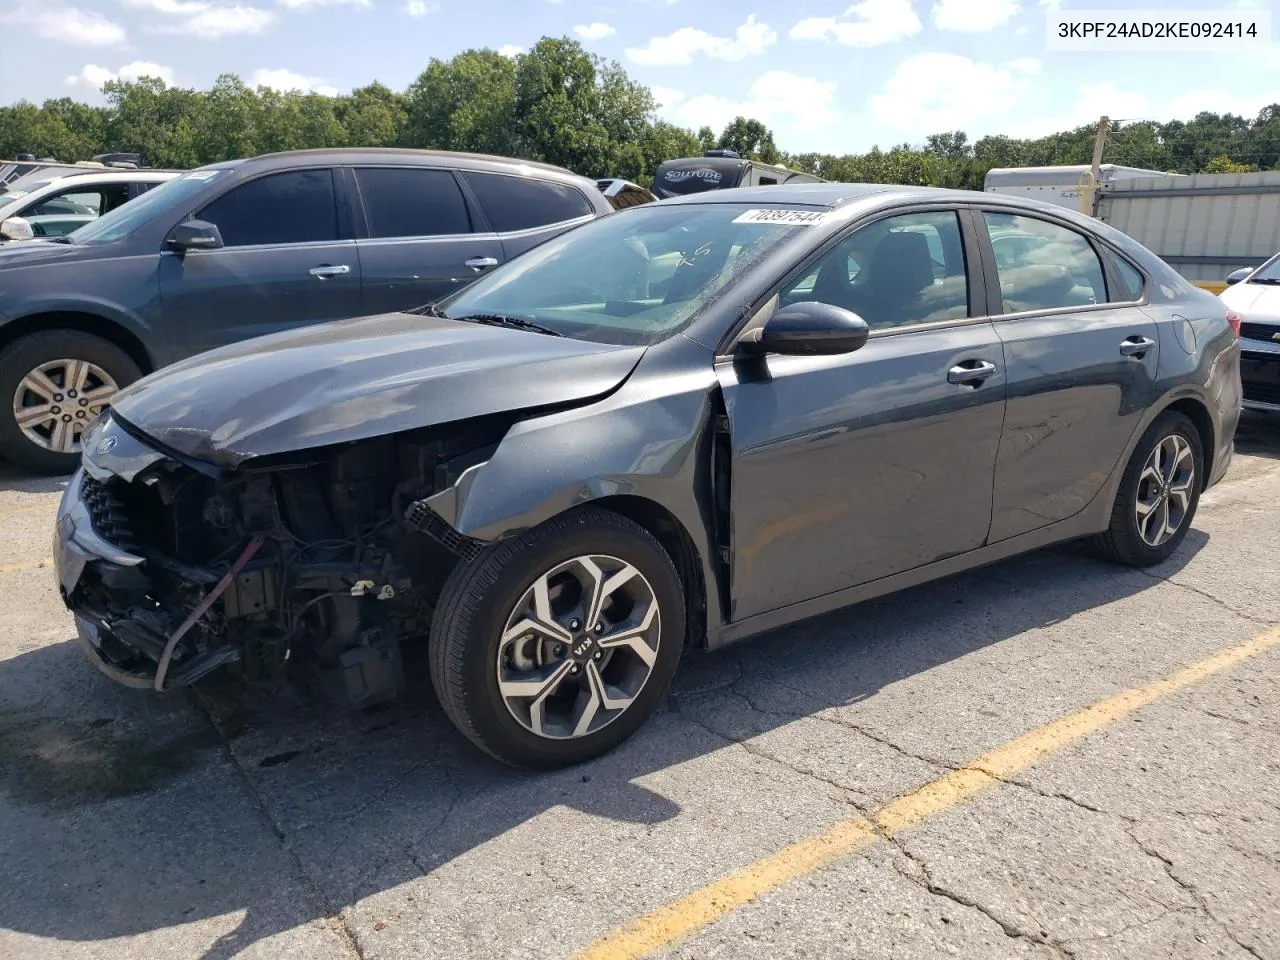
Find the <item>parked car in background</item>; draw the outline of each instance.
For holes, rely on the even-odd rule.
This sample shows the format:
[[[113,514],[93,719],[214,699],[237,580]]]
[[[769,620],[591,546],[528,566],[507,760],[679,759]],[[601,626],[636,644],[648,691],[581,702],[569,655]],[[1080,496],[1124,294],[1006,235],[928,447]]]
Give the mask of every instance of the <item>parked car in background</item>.
[[[735,151],[721,149],[709,151],[701,157],[680,158],[664,161],[656,171],[652,192],[660,199],[687,195],[711,190],[741,187],[824,182],[821,178],[782,167],[744,159]]]
[[[226,664],[261,682],[308,664],[341,679],[353,705],[387,700],[403,688],[401,645],[422,643],[446,715],[477,745],[509,763],[548,768],[583,761],[621,743],[659,705],[687,642],[713,647],[853,603],[1054,543],[1089,536],[1104,557],[1140,568],[1167,560],[1189,531],[1201,493],[1227,472],[1240,408],[1239,345],[1228,309],[1120,232],[1058,206],[980,193],[869,185],[828,184],[718,191],[640,207],[560,235],[430,308],[290,331],[198,356],[132,385],[93,427],[60,508],[54,553],[60,593],[74,614],[82,648],[103,671],[128,685],[163,691],[195,682]],[[992,236],[1032,238],[1028,256],[996,262]]]
[[[1241,348],[1241,375],[1245,408],[1280,413],[1280,252],[1255,269],[1245,269],[1234,272],[1227,279],[1228,286],[1219,297],[1240,316]]]
[[[654,202],[658,199],[652,192],[632,182],[623,179],[613,178],[597,180],[597,186],[608,199],[615,209],[628,208]]]
[[[220,163],[189,172],[56,241],[6,244],[0,255],[0,454],[32,469],[69,473],[77,461],[83,429],[120,388],[145,373],[199,352],[256,336],[323,321],[414,307],[449,295],[504,261],[575,225],[609,214],[614,208],[592,181],[556,167],[510,159],[451,153],[383,149],[302,151]]]
[[[10,189],[0,195],[0,242],[30,239],[41,236],[59,236],[71,231],[67,227],[75,221],[47,221],[38,229],[32,222],[34,218],[63,217],[82,217],[86,220],[97,218],[139,197],[154,187],[178,177],[178,172],[145,170],[109,172],[94,170],[68,173],[60,170],[47,172],[55,175],[28,177],[14,183]]]

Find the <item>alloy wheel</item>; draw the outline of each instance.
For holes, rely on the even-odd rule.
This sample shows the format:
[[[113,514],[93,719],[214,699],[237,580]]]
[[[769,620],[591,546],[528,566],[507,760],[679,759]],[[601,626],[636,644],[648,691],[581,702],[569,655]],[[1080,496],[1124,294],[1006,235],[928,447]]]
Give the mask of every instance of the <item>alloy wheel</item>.
[[[627,711],[651,677],[658,653],[661,632],[660,611],[653,587],[634,565],[610,556],[590,555],[567,560],[534,579],[506,619],[498,647],[496,668],[499,694],[512,717],[532,734],[549,739],[574,739],[598,732]]]
[[[1189,442],[1179,434],[1171,434],[1162,439],[1154,448],[1139,476],[1135,513],[1139,533],[1144,543],[1151,547],[1159,547],[1176,534],[1184,523],[1191,505],[1195,479],[1194,455]]]
[[[15,421],[27,439],[46,450],[66,454],[79,452],[83,432],[111,401],[119,390],[115,380],[102,368],[88,361],[72,359],[58,359],[44,363],[27,373],[20,382],[14,394],[12,409]]]

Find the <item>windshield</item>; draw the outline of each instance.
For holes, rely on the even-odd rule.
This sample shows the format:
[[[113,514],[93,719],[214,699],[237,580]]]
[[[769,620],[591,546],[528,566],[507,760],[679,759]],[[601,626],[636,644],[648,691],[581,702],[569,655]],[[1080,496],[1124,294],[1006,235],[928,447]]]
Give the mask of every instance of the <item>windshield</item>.
[[[1253,274],[1249,277],[1249,282],[1253,282],[1273,284],[1280,284],[1280,255],[1277,255],[1261,267]]]
[[[193,171],[150,189],[139,198],[124,204],[75,232],[69,237],[77,244],[101,244],[116,241],[149,222],[154,218],[183,204],[193,195],[203,190],[207,184],[216,178],[230,175],[230,169],[205,169]]]
[[[17,191],[11,191],[0,195],[0,209],[6,205],[14,202],[28,195],[28,191],[19,190]]]
[[[613,344],[646,345],[666,339],[687,326],[699,311],[779,245],[824,217],[819,208],[754,209],[748,204],[648,205],[592,222],[547,241],[438,305],[447,318],[505,318],[531,323],[569,337]]]

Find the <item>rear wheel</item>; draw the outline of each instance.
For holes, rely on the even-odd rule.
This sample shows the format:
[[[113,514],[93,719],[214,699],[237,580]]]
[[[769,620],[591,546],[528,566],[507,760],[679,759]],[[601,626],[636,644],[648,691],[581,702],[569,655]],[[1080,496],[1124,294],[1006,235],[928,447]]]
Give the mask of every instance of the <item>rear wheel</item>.
[[[75,330],[53,330],[27,335],[0,351],[0,455],[22,466],[46,474],[71,473],[79,463],[83,430],[109,404],[119,390],[142,376],[137,366],[123,350],[106,340]]]
[[[1099,552],[1108,559],[1135,567],[1151,566],[1168,558],[1178,547],[1189,529],[1197,508],[1203,481],[1203,452],[1199,433],[1190,419],[1175,411],[1167,411],[1157,418],[1137,445],[1123,475],[1113,508],[1109,529],[1094,540]]]
[[[660,544],[644,528],[607,510],[584,508],[554,519],[522,535],[491,548],[455,570],[444,587],[433,622],[430,640],[432,681],[448,716],[469,739],[498,759],[514,765],[546,769],[578,763],[607,752],[635,732],[658,705],[678,665],[684,641],[684,595],[674,564]]]

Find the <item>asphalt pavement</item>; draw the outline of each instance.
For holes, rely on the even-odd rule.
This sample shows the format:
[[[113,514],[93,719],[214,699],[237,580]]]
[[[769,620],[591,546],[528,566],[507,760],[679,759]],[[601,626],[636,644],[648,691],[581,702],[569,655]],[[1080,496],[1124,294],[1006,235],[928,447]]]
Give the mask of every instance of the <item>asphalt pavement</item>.
[[[1075,546],[1054,548],[827,616],[686,663],[663,710],[620,751],[587,766],[544,776],[510,770],[482,757],[449,727],[422,677],[400,704],[356,715],[297,688],[256,692],[230,685],[165,697],[116,687],[83,659],[48,568],[53,512],[62,484],[0,467],[0,953],[5,960],[327,958],[797,958],[1280,958],[1280,433],[1280,421],[1246,416],[1229,478],[1205,496],[1194,529],[1172,561],[1147,572],[1106,565]]]

